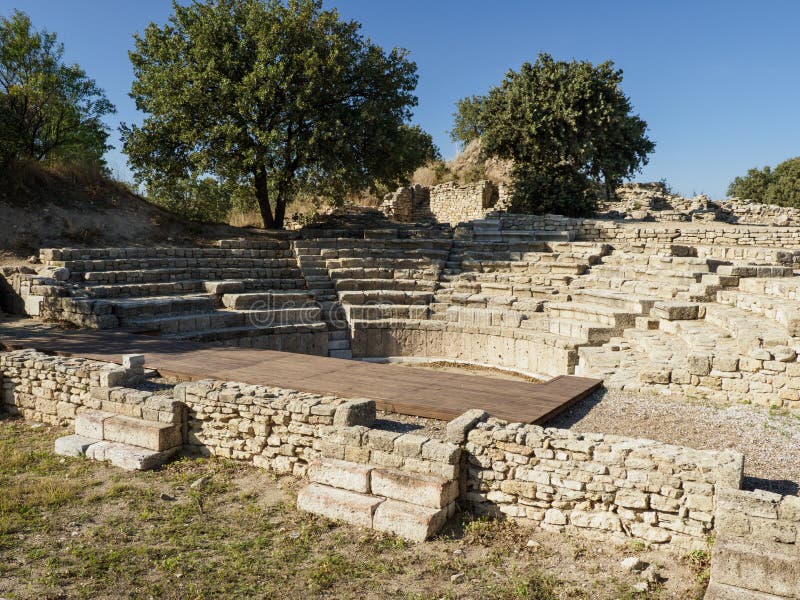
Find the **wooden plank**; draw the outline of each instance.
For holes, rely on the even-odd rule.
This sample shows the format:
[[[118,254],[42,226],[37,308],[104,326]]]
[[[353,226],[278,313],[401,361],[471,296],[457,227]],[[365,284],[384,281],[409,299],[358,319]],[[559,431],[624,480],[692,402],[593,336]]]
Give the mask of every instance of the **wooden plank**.
[[[186,380],[217,379],[284,388],[342,397],[372,397],[380,409],[414,416],[449,420],[472,408],[480,408],[499,418],[511,421],[541,424],[598,389],[603,384],[600,380],[563,375],[541,384],[455,373],[416,369],[398,365],[380,364],[274,351],[231,347],[216,347],[190,342],[177,342],[120,331],[55,331],[43,333],[24,328],[0,325],[0,345],[8,349],[33,348],[46,352],[118,363],[124,353],[145,353],[147,367],[159,371],[162,375]]]

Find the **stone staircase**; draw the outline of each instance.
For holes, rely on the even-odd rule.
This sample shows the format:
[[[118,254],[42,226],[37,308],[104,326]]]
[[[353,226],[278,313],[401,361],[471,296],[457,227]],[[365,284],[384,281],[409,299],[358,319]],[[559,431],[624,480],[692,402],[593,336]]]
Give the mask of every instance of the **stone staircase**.
[[[83,456],[95,460],[108,461],[115,466],[130,470],[149,470],[159,466],[171,458],[183,448],[187,433],[187,417],[185,405],[166,395],[153,395],[134,389],[113,386],[114,382],[110,381],[104,386],[93,391],[100,409],[84,409],[75,416],[74,434],[58,438],[55,442],[55,451],[58,455],[77,457]],[[115,375],[143,374],[144,355],[128,355],[123,357],[123,368]]]
[[[398,535],[413,541],[421,542],[435,534],[455,512],[459,489],[459,480],[420,474],[396,469],[327,458],[323,458],[311,464],[307,472],[311,483],[299,492],[297,504],[299,509],[326,517],[359,526]]]
[[[62,270],[64,282],[60,295],[42,300],[42,315],[46,318],[97,328],[122,328],[133,331],[158,334],[163,338],[321,354],[328,352],[327,327],[299,266],[288,239],[260,239],[256,240],[221,240],[215,248],[134,248],[50,249],[40,251],[41,259],[48,268]]]

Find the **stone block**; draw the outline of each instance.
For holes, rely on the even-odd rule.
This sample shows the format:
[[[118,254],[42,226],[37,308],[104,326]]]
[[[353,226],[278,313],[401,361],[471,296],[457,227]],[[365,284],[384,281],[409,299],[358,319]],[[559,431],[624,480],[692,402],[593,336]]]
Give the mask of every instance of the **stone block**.
[[[86,456],[94,460],[108,461],[113,465],[128,470],[149,470],[160,466],[176,454],[179,448],[175,448],[166,451],[160,452],[125,444],[107,441],[100,441],[88,447],[86,451]]]
[[[742,588],[719,583],[712,581],[709,584],[704,596],[704,600],[787,600],[783,597],[776,596],[772,594],[763,594]]]
[[[800,598],[800,551],[793,545],[759,543],[752,540],[740,541],[718,539],[715,543],[712,556],[711,577],[714,582],[766,594],[789,598]]]
[[[437,509],[393,500],[386,500],[377,507],[373,520],[373,528],[377,530],[392,533],[412,541],[422,542],[437,532],[446,522],[448,515],[448,508]]]
[[[75,457],[85,456],[88,447],[96,443],[100,440],[78,435],[71,435],[62,437],[56,439],[54,451],[57,455]]]
[[[75,421],[75,434],[79,436],[100,440],[104,440],[104,423],[110,418],[116,416],[112,413],[103,411],[86,411],[77,414]]]
[[[312,483],[300,491],[298,495],[298,509],[320,515],[330,519],[339,520],[355,525],[369,528],[373,526],[373,517],[377,508],[383,503],[384,499],[314,483]]]
[[[364,399],[354,399],[341,404],[336,410],[334,417],[334,425],[339,426],[362,426],[371,427],[374,423],[376,416],[376,406],[374,400]]]
[[[104,431],[103,439],[110,441],[136,446],[156,451],[164,451],[183,444],[181,429],[179,425],[149,421],[123,416],[112,416],[104,421],[103,427]]]
[[[391,469],[373,469],[371,476],[371,489],[373,494],[410,503],[437,508],[443,507],[451,503],[459,496],[459,486],[457,481],[432,476],[428,476]]]
[[[122,365],[124,369],[137,369],[135,370],[143,369],[145,364],[145,356],[142,354],[126,354],[122,356]]]
[[[465,441],[470,430],[479,422],[489,417],[488,413],[481,409],[471,409],[459,416],[449,422],[446,427],[446,436],[448,441],[455,444],[461,444]]]
[[[363,464],[333,459],[321,459],[310,464],[308,470],[308,477],[311,482],[366,494],[370,493],[370,474],[373,468]]]

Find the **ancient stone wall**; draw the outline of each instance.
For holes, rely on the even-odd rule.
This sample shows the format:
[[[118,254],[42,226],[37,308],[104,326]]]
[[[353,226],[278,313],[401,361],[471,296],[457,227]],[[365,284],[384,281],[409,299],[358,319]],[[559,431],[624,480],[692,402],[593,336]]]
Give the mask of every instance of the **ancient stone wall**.
[[[139,367],[125,368],[114,364],[79,358],[68,358],[52,356],[30,350],[0,353],[0,373],[2,377],[2,394],[0,398],[0,409],[8,414],[21,416],[27,419],[55,425],[71,425],[80,408],[112,410],[117,413],[140,417],[144,410],[166,410],[157,402],[150,401],[154,394],[129,390],[120,386],[131,385],[141,380],[144,371]]]
[[[467,464],[467,500],[478,513],[499,513],[551,529],[575,528],[598,532],[613,538],[635,537],[649,542],[685,548],[704,547],[714,528],[714,502],[722,489],[739,489],[744,459],[738,452],[698,451],[651,441],[598,434],[577,434],[567,430],[547,429],[532,425],[511,424],[491,419],[469,432],[466,446]]]
[[[0,353],[0,368],[3,378],[3,407],[9,412],[52,424],[69,424],[82,409],[101,410],[171,423],[181,406],[186,413],[188,450],[249,462],[277,473],[305,477],[310,464],[322,457],[449,479],[462,478],[462,504],[480,513],[501,514],[547,528],[578,528],[608,538],[633,537],[678,548],[700,547],[714,530],[714,505],[722,490],[739,488],[743,459],[737,452],[698,451],[655,442],[598,434],[583,434],[482,418],[456,419],[448,426],[447,440],[352,422],[349,411],[360,402],[284,389],[209,380],[179,384],[165,395],[118,386],[127,380],[124,368],[82,359],[53,357],[30,351]]]
[[[386,196],[381,208],[388,217],[399,222],[415,222],[434,221],[440,223],[455,224],[482,218],[489,212],[497,208],[499,201],[507,201],[508,191],[507,186],[495,184],[486,180],[470,183],[447,182],[431,187],[417,186],[402,188]]]
[[[716,539],[713,551],[711,567],[711,579],[705,599],[710,600],[723,600],[731,598],[755,598],[769,600],[800,597],[800,508],[800,496],[784,496],[759,490],[752,492],[728,489],[720,492],[717,497],[715,520]]]

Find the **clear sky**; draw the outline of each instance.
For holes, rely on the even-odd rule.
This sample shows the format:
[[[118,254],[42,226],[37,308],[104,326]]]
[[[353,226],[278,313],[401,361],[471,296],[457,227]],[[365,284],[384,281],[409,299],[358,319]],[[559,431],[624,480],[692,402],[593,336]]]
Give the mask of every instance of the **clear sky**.
[[[657,150],[637,180],[648,181],[663,179],[684,195],[703,193],[722,198],[731,179],[753,166],[773,165],[800,152],[800,3],[791,0],[741,1],[638,1],[438,0],[326,0],[325,4],[362,23],[364,33],[384,47],[406,47],[419,68],[419,101],[414,120],[431,133],[447,159],[457,151],[448,134],[456,99],[482,93],[502,79],[505,72],[544,51],[559,59],[613,60],[624,72],[623,88],[646,123]],[[132,35],[152,21],[163,24],[172,10],[169,0],[0,0],[0,15],[7,15],[16,8],[30,14],[35,26],[56,32],[66,48],[67,59],[79,63],[104,89],[119,111],[109,122],[114,129],[112,144],[119,145],[116,131],[119,121],[136,122],[141,119],[127,95],[133,75],[126,52],[132,47]],[[117,148],[107,157],[116,175],[129,178],[125,157]]]

